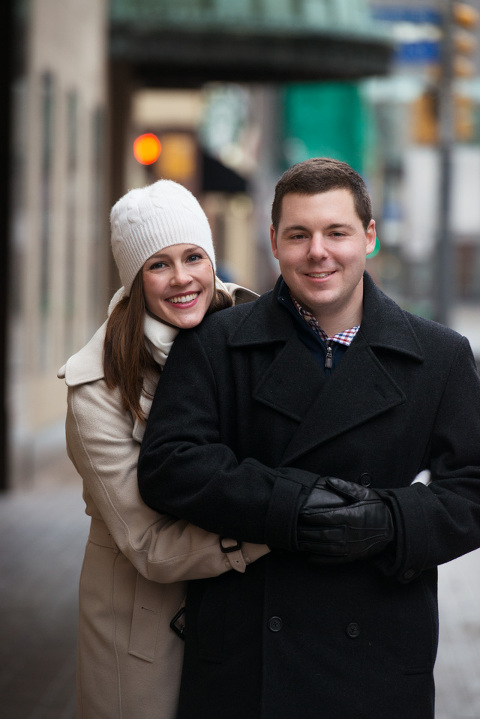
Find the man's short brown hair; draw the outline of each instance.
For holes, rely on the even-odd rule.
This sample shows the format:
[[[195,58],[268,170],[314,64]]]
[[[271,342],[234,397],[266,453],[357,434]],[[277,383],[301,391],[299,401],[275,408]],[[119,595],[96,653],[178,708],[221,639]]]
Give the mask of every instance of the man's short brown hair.
[[[346,163],[330,158],[321,157],[309,159],[294,165],[284,173],[276,185],[271,215],[274,228],[277,232],[281,214],[283,197],[287,194],[294,193],[305,195],[312,195],[338,189],[347,189],[353,195],[355,209],[366,231],[372,218],[372,206],[371,199],[364,181],[361,176]]]

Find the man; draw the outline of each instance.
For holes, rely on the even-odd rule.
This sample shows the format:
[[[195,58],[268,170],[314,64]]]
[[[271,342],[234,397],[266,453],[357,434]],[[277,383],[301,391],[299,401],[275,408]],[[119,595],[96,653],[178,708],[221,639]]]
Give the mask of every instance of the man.
[[[434,716],[433,670],[438,640],[436,566],[480,546],[480,382],[468,341],[448,328],[406,313],[377,288],[365,270],[366,256],[374,247],[376,234],[370,199],[362,178],[344,163],[320,157],[291,167],[277,183],[272,210],[271,244],[282,273],[274,289],[254,302],[210,316],[199,328],[182,334],[175,344],[151,412],[140,457],[139,480],[143,499],[154,508],[180,516],[221,535],[270,545],[272,552],[240,574],[234,573],[190,583],[187,601],[185,661],[178,718],[187,719],[428,719]],[[422,471],[431,481],[412,481]]]

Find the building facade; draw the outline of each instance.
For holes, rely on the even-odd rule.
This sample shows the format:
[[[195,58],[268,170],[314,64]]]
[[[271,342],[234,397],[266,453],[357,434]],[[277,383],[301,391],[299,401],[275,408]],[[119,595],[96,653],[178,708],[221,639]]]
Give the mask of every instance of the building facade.
[[[84,343],[105,311],[107,256],[105,237],[107,82],[107,31],[108,3],[104,0],[31,0],[17,4],[15,22],[18,35],[18,56],[13,84],[12,187],[9,372],[8,395],[10,449],[9,466],[9,486],[27,486],[34,481],[36,469],[52,442],[57,444],[60,430],[59,418],[65,415],[65,389],[56,377],[56,371],[70,354]]]

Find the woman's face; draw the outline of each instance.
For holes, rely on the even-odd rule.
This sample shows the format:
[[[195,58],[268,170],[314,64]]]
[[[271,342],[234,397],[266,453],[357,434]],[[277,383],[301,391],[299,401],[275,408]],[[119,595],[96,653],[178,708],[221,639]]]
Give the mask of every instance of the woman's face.
[[[143,267],[143,285],[146,304],[149,311],[160,320],[183,329],[194,327],[201,322],[212,300],[214,291],[214,272],[209,258],[205,251],[193,244],[177,244],[161,250],[146,261]]]

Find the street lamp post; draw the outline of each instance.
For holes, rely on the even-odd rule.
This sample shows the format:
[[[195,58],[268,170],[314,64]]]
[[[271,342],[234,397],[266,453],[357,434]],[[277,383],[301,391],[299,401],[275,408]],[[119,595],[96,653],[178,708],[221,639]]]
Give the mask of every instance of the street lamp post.
[[[437,281],[435,285],[435,319],[442,324],[448,325],[454,296],[453,292],[455,269],[453,258],[451,212],[452,156],[455,137],[453,94],[453,4],[452,0],[444,0],[443,25],[443,36],[441,62],[441,70],[439,84],[439,150],[440,172],[440,186],[437,253]]]
[[[455,298],[456,263],[454,254],[451,199],[452,195],[452,158],[456,136],[454,81],[456,77],[468,78],[474,74],[475,68],[471,58],[476,48],[476,39],[472,31],[477,27],[479,20],[479,12],[468,3],[451,0],[443,0],[443,36],[440,77],[438,90],[439,102],[439,145],[440,173],[439,222],[437,252],[437,265],[435,307],[435,320],[448,326],[451,311]]]

